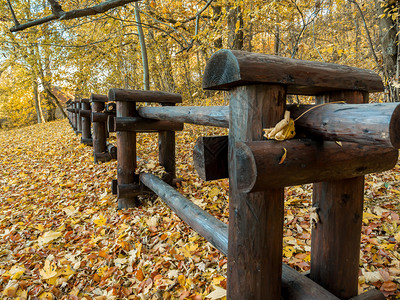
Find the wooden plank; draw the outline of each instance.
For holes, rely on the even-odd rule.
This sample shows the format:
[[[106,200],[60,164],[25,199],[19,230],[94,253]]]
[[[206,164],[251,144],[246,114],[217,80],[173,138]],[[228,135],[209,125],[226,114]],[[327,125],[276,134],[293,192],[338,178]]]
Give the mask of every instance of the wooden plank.
[[[229,107],[225,106],[210,106],[206,107],[192,106],[164,107],[142,107],[138,109],[138,114],[144,118],[148,118],[152,119],[173,121],[200,125],[221,127],[228,128],[229,126]]]
[[[352,90],[372,92],[379,92],[383,91],[383,85],[380,76],[372,71],[342,65],[312,61],[308,61],[293,59],[272,55],[253,53],[235,50],[221,50],[217,52],[208,60],[203,77],[203,88],[215,90],[227,90],[240,85],[261,83],[280,84],[287,86],[287,94],[316,95],[330,91],[345,90]]]
[[[213,136],[211,137],[199,137],[196,142],[193,152],[193,160],[195,168],[200,178],[207,181],[229,177],[228,166],[228,136]]]
[[[140,176],[140,181],[159,196],[180,218],[208,241],[217,249],[227,256],[228,250],[228,226],[193,203],[159,178],[151,174],[142,173]],[[284,299],[309,300],[318,300],[322,299],[331,300],[338,300],[338,298],[324,289],[308,278],[300,274],[296,271],[283,263],[282,270],[282,293]]]
[[[182,98],[180,94],[158,91],[139,90],[121,89],[113,88],[109,90],[108,97],[109,101],[122,101],[141,102],[145,102],[168,103],[182,103]]]
[[[358,280],[361,230],[363,210],[364,188],[364,176],[354,177],[354,178],[323,182],[314,184],[313,191],[313,205],[316,209],[319,217],[319,220],[312,231],[311,246],[311,263],[310,278],[340,298],[350,298],[358,295]],[[368,99],[364,93],[347,91],[345,96],[349,103],[362,103]],[[326,102],[336,98],[334,94],[330,94],[326,96]]]
[[[283,188],[266,189],[262,192],[252,193],[239,193],[237,186],[237,177],[239,176],[236,164],[235,143],[241,141],[262,140],[262,129],[273,126],[283,118],[286,99],[286,92],[284,86],[274,85],[252,85],[236,87],[230,91],[229,158],[228,156],[229,166],[230,195],[229,208],[230,213],[229,220],[228,280],[227,293],[228,299],[281,299],[282,246],[283,230]]]
[[[390,147],[368,146],[342,142],[341,146],[334,142],[318,142],[306,139],[297,140],[279,141],[264,141],[241,143],[236,143],[237,150],[236,155],[237,166],[240,177],[238,177],[238,188],[241,192],[260,191],[267,187],[283,187],[330,180],[336,180],[355,177],[371,173],[385,171],[393,168],[398,160],[398,151]],[[282,158],[285,152],[286,158]]]

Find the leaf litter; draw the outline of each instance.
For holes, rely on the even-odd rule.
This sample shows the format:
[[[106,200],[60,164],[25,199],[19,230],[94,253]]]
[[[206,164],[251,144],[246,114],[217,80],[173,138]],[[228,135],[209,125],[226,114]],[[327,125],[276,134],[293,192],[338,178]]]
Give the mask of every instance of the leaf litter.
[[[118,212],[115,196],[111,194],[111,180],[116,177],[116,161],[94,165],[92,155],[92,148],[81,144],[66,120],[62,120],[8,131],[0,131],[0,183],[0,291],[2,298],[41,299],[226,299],[227,259],[175,215],[160,199],[144,198],[141,207]],[[393,171],[365,176],[365,207],[363,217],[359,286],[360,292],[377,287],[390,299],[400,299],[400,223],[399,218],[400,170],[398,164]],[[177,175],[183,179],[177,189],[189,199],[224,222],[228,224],[228,179],[204,182],[197,175],[192,163],[192,151],[196,138],[202,135],[224,135],[227,130],[218,128],[186,125],[185,130],[177,133]],[[285,188],[285,213],[283,261],[302,273],[310,270],[311,224],[319,221],[311,202],[312,184]],[[157,134],[138,134],[138,169],[159,174],[163,171],[158,162]]]

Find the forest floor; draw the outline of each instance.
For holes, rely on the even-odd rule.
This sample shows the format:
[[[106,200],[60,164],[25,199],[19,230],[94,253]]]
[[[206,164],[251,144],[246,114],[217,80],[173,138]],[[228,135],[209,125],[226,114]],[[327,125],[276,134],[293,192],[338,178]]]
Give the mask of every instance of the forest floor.
[[[66,120],[62,120],[8,131],[0,131],[0,293],[3,298],[42,299],[223,299],[226,294],[226,258],[186,225],[159,200],[143,199],[143,206],[118,212],[116,198],[111,194],[110,183],[116,176],[116,162],[93,164],[92,148],[81,144]],[[380,174],[367,175],[365,182],[365,206],[363,220],[359,285],[360,292],[375,287],[381,290],[389,299],[400,299],[400,168],[398,164],[393,170]],[[201,135],[225,135],[225,130],[207,127],[185,125],[185,130],[177,134],[177,173],[183,180],[178,190],[192,201],[224,222],[228,223],[228,179],[204,183],[196,174],[191,157],[195,139]],[[311,184],[286,188],[283,261],[301,272],[310,269],[310,228]],[[157,134],[139,134],[138,139],[138,152],[140,169],[159,172]]]

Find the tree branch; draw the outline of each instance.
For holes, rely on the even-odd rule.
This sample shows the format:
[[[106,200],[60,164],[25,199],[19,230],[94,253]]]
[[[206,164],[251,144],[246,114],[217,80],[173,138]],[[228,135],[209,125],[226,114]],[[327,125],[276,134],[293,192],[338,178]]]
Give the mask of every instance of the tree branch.
[[[11,4],[10,0],[7,0],[7,2],[11,12],[15,25],[16,26],[20,25],[19,21],[17,19]]]
[[[33,20],[23,24],[13,26],[9,31],[14,32],[21,31],[27,28],[46,23],[56,19],[63,20],[67,20],[79,18],[98,14],[103,13],[113,8],[125,5],[132,2],[136,2],[140,0],[109,0],[93,6],[87,8],[69,11],[66,12],[62,11],[61,6],[59,6],[60,11],[54,13],[54,12],[50,15],[40,19]],[[53,0],[52,3],[56,6],[57,2]],[[53,11],[53,4],[52,9]],[[57,10],[57,8],[54,9]]]
[[[369,30],[365,20],[364,15],[358,3],[354,0],[347,0],[351,3],[353,3],[359,12],[362,19],[363,23],[366,33],[368,41],[370,48],[371,53],[373,56],[375,60],[376,64],[379,69],[381,69],[381,67],[378,58],[374,49],[373,44],[371,39]]]

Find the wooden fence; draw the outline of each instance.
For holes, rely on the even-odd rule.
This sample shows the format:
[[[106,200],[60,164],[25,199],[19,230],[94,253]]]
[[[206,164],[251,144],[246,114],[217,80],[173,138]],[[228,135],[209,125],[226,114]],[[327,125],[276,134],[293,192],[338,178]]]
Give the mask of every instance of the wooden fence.
[[[358,277],[365,174],[391,169],[397,163],[400,144],[400,109],[397,103],[367,104],[369,93],[383,91],[381,79],[372,71],[332,64],[298,60],[240,51],[222,50],[213,55],[208,62],[203,76],[203,89],[224,90],[229,93],[229,107],[187,107],[174,105],[182,102],[181,95],[163,92],[110,89],[108,97],[92,95],[93,144],[96,160],[102,157],[99,153],[106,153],[104,136],[106,119],[108,130],[117,132],[117,156],[118,160],[117,181],[114,186],[118,196],[118,205],[121,209],[135,206],[139,195],[146,187],[158,195],[190,226],[228,257],[228,299],[367,299],[385,299],[379,291],[373,290],[358,296]],[[229,212],[229,225],[225,224],[193,204],[172,187],[175,181],[175,131],[182,130],[184,123],[188,123],[229,128],[229,136],[199,138],[194,149],[194,166],[204,181],[229,177],[230,189]],[[304,276],[282,263],[282,251],[284,208],[284,187],[313,182],[313,206],[319,217],[312,231],[310,275]],[[136,175],[136,132],[159,132],[159,158],[168,175],[161,179],[151,174]],[[281,141],[265,140],[262,129],[273,127],[282,119],[286,110],[291,112],[298,133],[295,139]],[[286,95],[311,95],[316,97],[316,103],[325,105],[286,105]],[[78,120],[78,110],[83,103],[72,102],[69,119],[75,131],[83,130]],[[116,116],[102,112],[106,101],[115,102]],[[136,107],[137,102],[160,102],[160,107]]]

